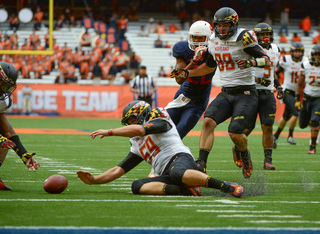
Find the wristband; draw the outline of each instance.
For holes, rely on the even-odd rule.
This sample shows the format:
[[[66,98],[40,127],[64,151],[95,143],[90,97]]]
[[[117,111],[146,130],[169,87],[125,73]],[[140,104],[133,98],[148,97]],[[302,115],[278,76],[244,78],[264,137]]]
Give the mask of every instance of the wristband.
[[[257,58],[255,59],[256,63],[256,67],[261,67],[262,68],[266,66],[266,59],[264,58]]]
[[[108,136],[113,136],[113,129],[109,129],[108,132]]]

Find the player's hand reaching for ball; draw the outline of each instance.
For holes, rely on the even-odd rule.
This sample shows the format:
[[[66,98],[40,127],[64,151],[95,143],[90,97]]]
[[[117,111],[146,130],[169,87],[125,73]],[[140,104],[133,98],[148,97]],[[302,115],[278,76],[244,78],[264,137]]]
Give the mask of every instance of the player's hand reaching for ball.
[[[84,183],[89,184],[89,185],[94,183],[94,177],[91,173],[83,171],[77,171],[77,175]]]

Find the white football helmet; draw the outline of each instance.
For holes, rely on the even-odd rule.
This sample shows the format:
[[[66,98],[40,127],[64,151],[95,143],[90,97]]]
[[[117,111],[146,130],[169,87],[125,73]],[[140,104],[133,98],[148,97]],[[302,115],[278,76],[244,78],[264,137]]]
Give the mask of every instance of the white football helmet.
[[[212,29],[211,25],[208,22],[201,20],[194,22],[191,26],[189,30],[188,37],[188,43],[189,47],[191,50],[195,50],[195,47],[202,46],[207,46],[208,44],[209,39],[212,34]],[[192,36],[206,36],[206,38],[204,42],[194,42]]]

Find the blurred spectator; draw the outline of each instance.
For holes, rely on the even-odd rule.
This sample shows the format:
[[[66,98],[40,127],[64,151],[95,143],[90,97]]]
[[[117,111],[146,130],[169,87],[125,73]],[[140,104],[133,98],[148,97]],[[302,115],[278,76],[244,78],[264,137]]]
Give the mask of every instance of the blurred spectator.
[[[189,16],[188,13],[184,7],[180,12],[179,11],[178,17],[180,21],[180,27],[182,30],[186,28],[186,25],[185,24]]]
[[[282,33],[280,33],[279,39],[279,43],[287,43],[287,39],[285,35]]]
[[[291,41],[294,42],[301,42],[301,38],[298,34],[298,33],[295,32],[292,37]]]
[[[84,15],[81,22],[82,26],[86,29],[93,28],[93,22],[94,22],[92,18],[88,16],[87,12],[84,12]]]
[[[138,12],[137,7],[138,6],[135,5],[131,6],[127,13],[128,17],[128,20],[131,21],[138,21]]]
[[[144,37],[148,37],[149,35],[147,30],[146,30],[144,25],[142,25],[140,26],[140,30],[137,35],[137,36]]]
[[[311,23],[310,16],[306,16],[305,18],[301,20],[300,25],[300,30],[301,28],[304,32],[304,36],[309,36],[309,30],[310,32],[312,25],[311,27]]]
[[[21,45],[20,49],[23,50],[31,50],[31,45],[32,44],[28,43],[28,39],[26,37],[24,40],[24,44]]]
[[[289,10],[290,12],[289,8],[286,8],[281,12],[280,17],[280,25],[279,36],[283,31],[284,29],[285,31],[285,35],[288,36],[288,32],[289,20]]]
[[[38,34],[36,34],[36,30],[34,29],[33,28],[33,33],[29,36],[29,40],[31,44],[31,46],[33,46],[37,44],[39,41],[40,43],[40,38]]]
[[[166,34],[167,32],[166,26],[162,24],[164,23],[161,21],[159,21],[156,27],[156,33],[161,34]]]
[[[16,32],[16,30],[14,30],[12,36],[11,34],[9,38],[11,46],[18,46],[18,41],[19,37]]]
[[[149,23],[147,27],[148,27],[148,32],[151,33],[155,33],[156,31],[156,26],[154,24],[154,18],[150,18],[149,21]]]
[[[119,28],[118,27],[118,17],[117,13],[114,12],[110,18],[109,21],[109,27],[111,27],[115,29]]]
[[[69,28],[72,28],[77,27],[77,23],[76,22],[74,14],[73,16],[72,14],[67,22]]]
[[[169,26],[168,26],[170,34],[171,33],[175,33],[178,29],[179,31],[179,27],[175,24],[176,23],[172,21],[173,22],[170,22]]]
[[[201,19],[201,16],[198,10],[195,10],[193,14],[192,15],[192,22],[195,22]]]
[[[139,56],[133,51],[129,59],[129,67],[132,75],[136,76],[142,60],[140,56]]]
[[[99,67],[99,62],[96,62],[93,68],[92,73],[92,79],[101,79],[102,77],[102,70],[100,66]]]
[[[44,14],[39,5],[36,9],[36,12],[34,14],[34,18],[33,16],[34,22],[34,29],[36,30],[40,30],[41,26],[41,24]]]
[[[121,75],[124,79],[125,84],[129,84],[130,82],[133,78],[133,76],[129,70],[124,69],[123,71],[122,69]]]
[[[80,45],[84,47],[90,47],[91,45],[91,35],[89,33],[87,28],[84,30],[86,31],[81,34],[80,35]]]
[[[163,46],[163,40],[162,42],[161,38],[159,34],[158,37],[154,42],[154,47],[157,48],[162,48]]]
[[[22,89],[21,92],[22,90],[23,106],[23,113],[26,114],[30,114],[32,110],[31,102],[32,92],[32,88],[28,85],[30,84],[26,84]]]
[[[159,77],[166,77],[166,73],[163,66],[161,66],[159,71],[158,74]]]
[[[58,20],[56,22],[54,26],[53,30],[57,30],[57,31],[64,27],[65,21],[65,17],[62,13],[62,15],[60,15]]]
[[[312,43],[315,44],[320,44],[320,28],[317,30],[318,34],[313,38]]]
[[[119,40],[125,39],[125,34],[127,30],[128,19],[127,19],[125,15],[121,15],[121,16],[118,22],[119,38],[118,36]]]
[[[12,13],[9,18],[8,20],[10,25],[10,30],[16,30],[16,32],[19,28],[19,24],[20,22],[18,16],[17,17],[16,13]]]
[[[126,69],[127,65],[127,64],[129,61],[129,59],[125,53],[121,51],[120,51],[116,53],[113,59],[114,63],[115,61],[115,65],[117,68],[117,72],[121,72],[122,70]]]
[[[265,23],[269,24],[271,27],[273,24],[273,19],[271,17],[270,13],[266,13],[266,15],[263,21]]]
[[[50,36],[49,38],[49,32],[48,32],[44,35],[45,47],[45,48],[49,48],[49,40]],[[51,36],[52,34],[52,38],[54,41],[54,36],[52,32]]]

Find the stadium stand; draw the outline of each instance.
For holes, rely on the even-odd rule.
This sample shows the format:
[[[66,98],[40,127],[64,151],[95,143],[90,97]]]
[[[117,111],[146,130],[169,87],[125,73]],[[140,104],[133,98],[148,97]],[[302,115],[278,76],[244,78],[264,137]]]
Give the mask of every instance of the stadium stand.
[[[188,29],[179,30],[172,34],[170,33],[162,34],[160,39],[172,46],[169,48],[154,48],[154,42],[159,35],[155,33],[150,33],[148,37],[139,37],[138,34],[141,25],[148,25],[149,18],[154,18],[156,23],[161,20],[166,27],[173,21],[179,26],[179,19],[169,14],[151,14],[145,13],[140,15],[139,16],[139,22],[128,22],[128,29],[125,35],[130,44],[130,48],[138,54],[142,59],[142,64],[148,67],[148,73],[154,77],[157,77],[160,67],[163,66],[165,71],[167,71],[175,64],[175,60],[171,54],[171,47],[178,41],[187,39]],[[278,33],[280,26],[277,22],[272,26],[274,30],[274,41],[280,48],[284,48],[287,52],[290,50],[290,46],[293,33],[297,33],[301,36],[302,42],[305,46],[306,55],[308,55],[312,46],[312,38],[316,31],[317,30],[312,30],[309,37],[302,36],[303,32],[299,27],[299,20],[291,20],[289,28],[288,43],[278,43]],[[56,39],[56,43],[61,47],[66,43],[74,51],[75,47],[79,47],[79,36],[84,30],[84,28],[77,27],[75,28],[63,28],[58,31],[53,31],[54,37]],[[32,79],[28,80],[24,79],[23,82],[38,83],[54,83],[59,75],[60,74],[59,70],[55,69],[47,75],[43,75],[41,80]],[[17,33],[19,37],[19,45],[22,45],[24,41],[32,33],[33,27],[33,23],[29,23],[25,24],[21,24]],[[251,29],[259,22],[259,19],[248,19],[242,18],[239,27],[243,27]],[[176,85],[174,80],[166,78],[157,78],[158,85]],[[1,24],[1,29],[2,35],[10,35],[14,32],[9,29],[9,23],[6,22]],[[48,23],[44,21],[41,29],[36,33],[42,38],[49,30],[44,26]],[[92,80],[81,80],[80,77],[79,70],[76,71],[76,76],[79,77],[78,82],[80,84],[92,83]],[[215,85],[219,85],[218,76],[217,74],[213,80]],[[114,84],[123,84],[123,79],[116,79]],[[101,80],[101,84],[109,84],[109,80]],[[93,28],[88,30],[94,36],[96,35]],[[44,40],[41,40],[41,43],[44,47]],[[92,48],[83,48],[83,50],[89,50]]]

